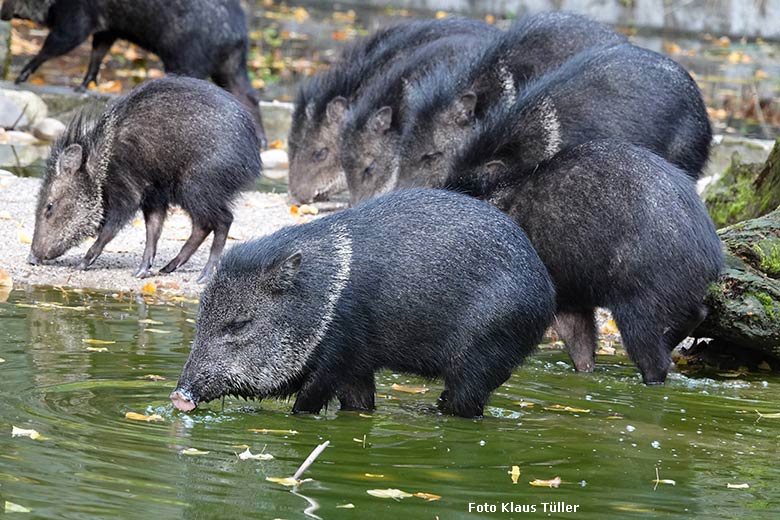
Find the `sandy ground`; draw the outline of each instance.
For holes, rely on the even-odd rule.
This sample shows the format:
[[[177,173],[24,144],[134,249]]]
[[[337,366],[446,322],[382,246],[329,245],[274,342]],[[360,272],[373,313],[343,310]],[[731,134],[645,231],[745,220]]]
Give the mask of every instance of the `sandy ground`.
[[[154,276],[144,280],[134,278],[132,274],[140,262],[145,240],[145,229],[140,212],[106,248],[88,271],[82,271],[76,267],[90,245],[91,239],[46,265],[30,266],[26,261],[34,228],[34,212],[40,180],[10,176],[0,176],[0,268],[8,272],[16,285],[57,285],[118,291],[140,291],[147,282],[154,281],[161,288],[187,296],[196,296],[203,287],[195,282],[206,261],[211,242],[211,236],[184,266],[174,273]],[[269,234],[285,226],[298,223],[309,217],[291,216],[285,195],[254,192],[245,192],[237,202],[235,209],[235,220],[231,229],[227,247],[240,241]],[[175,208],[169,215],[160,240],[154,270],[158,270],[177,254],[190,232],[190,222],[185,213]]]

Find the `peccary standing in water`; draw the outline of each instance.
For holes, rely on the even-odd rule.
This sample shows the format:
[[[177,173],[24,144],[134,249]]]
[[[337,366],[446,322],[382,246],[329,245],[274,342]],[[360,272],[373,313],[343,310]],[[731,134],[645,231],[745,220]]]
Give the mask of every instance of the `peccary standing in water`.
[[[239,98],[255,119],[256,128],[261,144],[265,147],[265,136],[259,106],[259,96],[250,83],[246,65],[249,42],[244,11],[239,0],[4,0],[0,14],[2,20],[17,18],[28,19],[47,26],[50,30],[41,50],[22,70],[15,82],[23,82],[46,61],[69,52],[92,35],[92,51],[87,73],[78,90],[85,90],[92,81],[96,81],[102,61],[116,39],[126,39],[158,55],[167,72],[204,79],[209,78]]]
[[[346,189],[346,179],[342,170],[339,151],[340,130],[348,108],[365,86],[384,73],[395,63],[404,59],[420,46],[443,37],[459,34],[481,35],[486,38],[501,33],[498,29],[483,22],[458,18],[448,18],[440,20],[416,21],[392,26],[380,30],[370,37],[357,42],[345,50],[339,61],[328,70],[316,76],[301,87],[296,100],[288,142],[290,157],[289,190],[292,197],[299,202],[328,199],[331,195]]]
[[[146,246],[136,276],[143,277],[149,275],[164,220],[170,203],[180,205],[191,217],[193,229],[181,252],[161,270],[165,273],[171,272],[186,262],[210,233],[214,233],[210,256],[199,281],[207,279],[218,263],[232,221],[231,204],[241,189],[261,174],[261,163],[258,144],[251,115],[235,97],[207,82],[191,78],[172,76],[144,83],[98,116],[83,112],[70,123],[65,133],[53,146],[46,173],[38,198],[35,229],[29,261],[34,264],[58,257],[97,231],[97,238],[84,257],[81,267],[85,269],[93,263],[106,245],[140,208],[146,221]]]
[[[421,46],[402,61],[398,62],[379,78],[367,85],[363,94],[357,98],[350,108],[342,127],[340,144],[341,162],[346,178],[352,204],[363,199],[363,192],[369,190],[375,195],[387,191],[385,187],[392,188],[398,175],[399,159],[399,142],[406,108],[405,93],[407,85],[436,66],[449,63],[451,67],[463,53],[482,44],[484,38],[473,35],[458,35],[445,37]]]
[[[496,143],[510,143],[519,151],[517,167],[522,170],[531,169],[560,150],[592,139],[615,138],[646,147],[684,170],[693,179],[697,179],[707,160],[712,134],[704,103],[696,83],[683,68],[671,60],[656,53],[627,44],[594,47],[579,54],[560,67],[529,83],[511,104],[495,104],[478,121],[485,121],[480,137],[484,150],[491,151],[499,147]],[[447,125],[434,117],[436,124],[431,125],[418,113],[416,127],[405,130],[398,186],[421,185],[441,186],[460,146],[474,131],[472,123]]]
[[[509,378],[513,369],[535,348],[553,317],[554,291],[549,275],[521,229],[495,208],[469,197],[440,190],[411,190],[395,192],[308,224],[286,228],[267,237],[231,248],[201,297],[195,341],[171,399],[178,409],[189,412],[199,404],[227,395],[261,398],[297,394],[292,411],[317,413],[336,396],[344,410],[370,410],[374,408],[374,372],[382,368],[445,380],[440,406],[444,411],[465,417],[480,416],[491,392]]]
[[[709,284],[717,279],[722,263],[721,245],[708,214],[687,174],[645,148],[614,140],[593,141],[565,150],[531,171],[526,170],[523,158],[512,156],[510,144],[500,144],[495,152],[486,154],[480,139],[472,139],[456,162],[448,186],[487,199],[509,214],[527,233],[554,280],[557,293],[556,329],[566,344],[577,371],[593,371],[596,342],[594,307],[605,307],[612,312],[629,356],[637,365],[646,384],[664,383],[671,361],[671,350],[705,319],[706,309],[702,303]]]

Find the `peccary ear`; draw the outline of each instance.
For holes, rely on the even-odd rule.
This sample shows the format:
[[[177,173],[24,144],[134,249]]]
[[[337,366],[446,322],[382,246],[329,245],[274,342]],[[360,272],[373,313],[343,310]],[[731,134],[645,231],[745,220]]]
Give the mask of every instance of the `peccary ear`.
[[[388,106],[384,106],[378,110],[371,116],[370,127],[374,133],[383,133],[389,129],[392,122],[392,108]]]
[[[335,123],[341,123],[345,119],[345,115],[348,109],[348,102],[343,96],[338,96],[331,100],[326,107],[326,114],[329,121]]]
[[[57,162],[57,174],[68,176],[75,174],[81,166],[83,161],[83,152],[82,147],[78,144],[71,144],[60,152]]]
[[[457,124],[464,126],[468,124],[473,120],[477,99],[477,95],[472,91],[467,91],[456,100],[454,106],[454,114]]]
[[[267,271],[269,285],[271,290],[279,292],[290,288],[293,284],[300,267],[302,259],[302,251],[297,251],[291,255],[276,262],[269,267]]]

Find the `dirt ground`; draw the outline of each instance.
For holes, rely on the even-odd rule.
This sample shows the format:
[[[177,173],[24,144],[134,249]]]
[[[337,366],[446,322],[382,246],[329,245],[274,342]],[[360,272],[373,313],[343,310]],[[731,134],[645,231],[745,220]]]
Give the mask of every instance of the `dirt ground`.
[[[145,240],[145,231],[142,217],[139,213],[106,248],[87,272],[76,268],[92,241],[87,241],[46,265],[31,266],[26,261],[34,228],[34,214],[40,180],[0,175],[0,268],[8,272],[16,285],[60,285],[116,291],[140,291],[147,282],[155,281],[160,288],[186,296],[196,296],[203,287],[195,282],[206,261],[211,241],[210,236],[188,263],[175,272],[142,280],[131,276],[140,262]],[[284,195],[255,192],[245,192],[235,206],[235,220],[229,236],[228,248],[239,241],[267,235],[285,226],[302,222],[309,217],[292,216]],[[177,209],[169,214],[159,244],[154,270],[158,270],[177,254],[190,232],[190,223],[186,214]]]

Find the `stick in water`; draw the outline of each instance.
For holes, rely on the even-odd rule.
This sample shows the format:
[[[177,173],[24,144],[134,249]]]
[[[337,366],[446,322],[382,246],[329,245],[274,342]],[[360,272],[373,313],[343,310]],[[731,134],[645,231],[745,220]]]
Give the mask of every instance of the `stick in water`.
[[[317,446],[304,461],[295,473],[292,478],[297,481],[302,475],[313,463],[329,444],[329,441],[325,441],[325,442]]]

